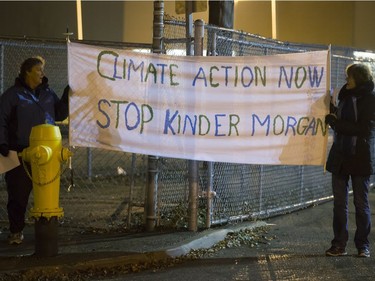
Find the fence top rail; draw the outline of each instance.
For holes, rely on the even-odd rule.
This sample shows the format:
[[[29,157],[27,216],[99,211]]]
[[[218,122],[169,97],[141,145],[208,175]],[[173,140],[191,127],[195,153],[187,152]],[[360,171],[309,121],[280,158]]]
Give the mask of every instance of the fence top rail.
[[[48,43],[62,43],[66,42],[66,39],[52,38],[40,38],[36,37],[18,36],[0,36],[0,40],[3,41],[18,41],[29,42]]]
[[[152,44],[150,43],[142,43],[124,42],[106,41],[86,40],[69,40],[72,42],[81,43],[90,45],[103,46],[111,47],[124,48],[144,49],[152,49]]]
[[[57,46],[65,48],[67,40],[65,39],[42,38],[22,37],[16,37],[8,36],[10,37],[0,36],[0,44],[7,46],[15,46],[28,44],[30,46],[39,46],[43,44],[57,44]],[[92,45],[106,46],[111,47],[123,48],[152,49],[152,44],[144,43],[123,42],[107,41],[85,40],[80,40],[70,39],[70,42],[74,42]]]
[[[335,58],[347,60],[349,60],[354,61],[352,60],[363,62],[371,63],[375,63],[375,60],[370,58],[354,57],[346,56],[342,55],[332,54],[332,57]]]
[[[259,47],[265,49],[271,49],[287,51],[300,52],[304,52],[308,49],[306,48],[297,48],[293,46],[285,45],[281,46],[277,46],[269,44],[262,43],[260,42],[256,42],[245,40],[241,40],[230,38],[228,38],[224,36],[219,36],[217,37],[227,41],[228,42],[236,43],[240,44],[244,46],[253,47]]]
[[[205,24],[205,28],[211,30],[224,33],[230,33],[236,35],[240,37],[246,37],[258,40],[263,43],[267,43],[272,44],[272,46],[276,45],[283,46],[287,46],[291,48],[314,49],[328,49],[330,45],[321,44],[301,43],[282,41],[275,39],[269,38],[255,34],[252,34],[244,31],[225,28],[209,24]],[[371,50],[361,49],[351,47],[343,46],[331,46],[331,49],[338,52],[343,51],[349,52],[358,51],[367,52],[371,52]],[[165,19],[164,21],[165,25],[169,25],[185,27],[186,23],[184,21],[173,19]]]
[[[207,24],[206,23],[205,28],[211,30],[224,33],[229,33],[234,34],[240,37],[244,37],[244,36],[262,41],[263,42],[267,42],[271,44],[281,45],[306,46],[303,44],[293,43],[282,41],[275,39],[269,38],[255,34],[249,33],[241,30],[237,30],[220,27],[211,24]],[[183,21],[176,20],[172,19],[168,19],[163,22],[167,25],[171,25],[185,27],[185,22]],[[311,44],[311,46],[313,46],[317,48],[328,48],[328,46],[326,45]]]

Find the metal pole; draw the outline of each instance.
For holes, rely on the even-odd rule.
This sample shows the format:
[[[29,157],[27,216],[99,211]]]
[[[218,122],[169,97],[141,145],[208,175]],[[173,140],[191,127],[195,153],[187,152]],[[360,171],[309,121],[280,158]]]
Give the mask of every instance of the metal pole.
[[[197,56],[203,56],[203,51],[204,27],[204,21],[200,19],[199,19],[194,22],[194,55]]]
[[[198,220],[197,222],[198,214],[198,200],[197,202],[198,194],[198,161],[194,160],[190,160],[188,161],[189,183],[189,196],[188,219],[189,217],[188,223],[188,227],[189,231],[194,231],[195,233],[198,229]]]
[[[209,40],[208,40],[210,44],[208,46],[208,50],[207,55],[210,56],[216,56],[217,52],[217,43],[216,45],[217,38],[217,34],[215,29],[214,28],[210,28],[212,29],[208,30],[209,33],[208,34]]]
[[[260,165],[259,176],[259,208],[259,214],[262,214],[263,208],[263,185],[264,169],[264,165]]]
[[[198,231],[198,204],[197,200],[198,196],[198,161],[194,160],[189,160],[188,167],[189,165],[189,214],[188,229],[191,231]],[[194,56],[203,56],[203,49],[204,27],[204,20],[196,20],[194,24]]]
[[[131,181],[129,193],[128,213],[127,225],[130,229],[131,223],[132,212],[132,208],[133,202],[132,204],[134,190],[135,182],[136,163],[136,154],[134,153],[132,153],[131,170]]]
[[[2,45],[0,45],[0,93],[2,94],[4,90],[4,46]]]
[[[157,54],[163,53],[163,49],[164,23],[164,1],[154,1],[154,11],[153,32],[153,43],[152,47],[153,49],[153,53],[159,53]]]
[[[59,217],[55,216],[48,218],[41,216],[40,218],[36,218],[34,227],[35,229],[35,256],[40,257],[53,257],[58,255],[58,218]]]
[[[87,175],[89,180],[93,179],[92,178],[92,149],[93,148],[89,147],[87,149]]]
[[[300,203],[303,203],[304,201],[304,167],[302,164],[300,167],[300,178],[301,176],[300,181]]]
[[[207,184],[207,199],[206,220],[206,228],[210,228],[212,223],[212,214],[213,206],[212,201],[215,193],[213,191],[214,162],[207,162],[207,175],[208,179]],[[216,46],[217,36],[216,29],[212,28],[208,30],[209,44],[207,48],[208,50],[207,55],[210,56],[216,56],[217,52],[216,50]]]
[[[158,182],[158,165],[159,157],[148,155],[148,178],[146,198],[145,206],[146,222],[146,231],[153,231],[155,228],[157,220],[157,204]],[[164,1],[154,1],[154,9],[153,32],[153,53],[163,53],[163,45],[164,17]]]
[[[211,227],[212,215],[212,200],[214,195],[213,188],[213,162],[208,162],[207,165],[207,175],[208,179],[207,184],[207,201],[206,220],[206,228],[210,228]]]
[[[156,213],[157,203],[158,181],[158,157],[149,155],[148,158],[148,177],[146,205],[146,231],[152,231],[155,229],[157,218]]]
[[[193,55],[192,43],[193,31],[192,29],[193,25],[192,20],[193,20],[192,16],[193,6],[193,1],[185,1],[185,14],[186,22],[185,20],[186,28],[186,55],[188,56]]]

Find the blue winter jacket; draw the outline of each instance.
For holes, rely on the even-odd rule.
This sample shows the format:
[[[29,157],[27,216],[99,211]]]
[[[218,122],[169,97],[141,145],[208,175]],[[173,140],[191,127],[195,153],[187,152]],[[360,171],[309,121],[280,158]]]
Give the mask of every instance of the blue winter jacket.
[[[29,146],[29,137],[33,126],[47,123],[50,124],[55,124],[55,121],[62,121],[68,117],[68,91],[64,91],[64,94],[60,100],[54,91],[48,85],[48,79],[44,76],[43,83],[33,92],[20,77],[17,77],[14,85],[5,91],[0,98],[0,144],[8,145],[9,149],[20,152],[25,148]]]

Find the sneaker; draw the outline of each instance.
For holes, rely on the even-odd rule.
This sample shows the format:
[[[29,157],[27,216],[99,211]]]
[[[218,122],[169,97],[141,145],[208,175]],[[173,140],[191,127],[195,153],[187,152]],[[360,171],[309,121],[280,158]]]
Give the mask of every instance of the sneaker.
[[[13,233],[9,234],[8,239],[8,243],[12,245],[12,244],[16,244],[18,245],[22,243],[24,238],[24,237],[22,232],[17,232],[19,233]]]
[[[345,249],[346,248],[341,248],[334,246],[333,246],[330,248],[325,252],[326,256],[335,256],[333,257],[339,256],[343,256],[347,255],[347,253]]]
[[[369,249],[365,248],[361,249],[358,249],[358,257],[362,257],[366,258],[370,257],[370,253]]]

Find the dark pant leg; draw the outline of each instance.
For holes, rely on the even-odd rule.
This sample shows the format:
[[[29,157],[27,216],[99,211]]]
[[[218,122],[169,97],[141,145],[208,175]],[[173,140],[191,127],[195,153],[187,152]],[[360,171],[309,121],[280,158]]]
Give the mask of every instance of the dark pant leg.
[[[352,181],[353,195],[354,199],[356,222],[356,230],[354,240],[355,244],[358,249],[365,248],[369,248],[369,243],[368,236],[370,232],[371,228],[371,214],[369,202],[368,198],[368,194],[370,181],[370,176],[351,176]]]
[[[14,233],[22,231],[25,225],[25,216],[26,210],[28,203],[29,196],[32,189],[32,182],[30,178],[27,174],[22,164],[21,165],[9,171],[5,174],[5,178],[7,186],[8,197],[8,201],[7,205],[9,224],[11,233]]]
[[[345,248],[348,240],[348,195],[349,187],[348,183],[349,179],[349,176],[332,174],[332,187],[334,199],[333,218],[333,224],[334,238],[332,241],[332,246],[340,247],[341,248]]]

